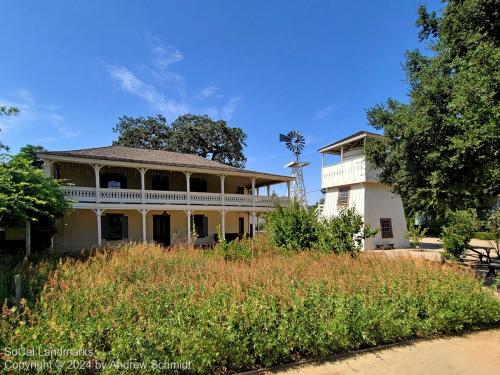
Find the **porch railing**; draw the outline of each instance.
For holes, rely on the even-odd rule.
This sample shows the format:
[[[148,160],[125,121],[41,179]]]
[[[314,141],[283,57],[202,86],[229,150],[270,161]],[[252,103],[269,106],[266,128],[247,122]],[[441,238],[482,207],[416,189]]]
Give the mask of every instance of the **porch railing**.
[[[228,206],[269,208],[277,204],[284,205],[288,204],[288,198],[284,197],[268,196],[257,196],[237,194],[227,194],[213,193],[191,192],[189,195],[189,201],[191,205],[197,206],[201,205],[210,206]],[[141,204],[143,201],[143,192],[139,189],[123,189],[99,188],[99,199],[97,199],[97,190],[93,187],[63,186],[62,189],[68,198],[79,203],[132,203]],[[187,192],[177,191],[168,191],[144,190],[144,200],[146,204],[188,205],[188,196]]]

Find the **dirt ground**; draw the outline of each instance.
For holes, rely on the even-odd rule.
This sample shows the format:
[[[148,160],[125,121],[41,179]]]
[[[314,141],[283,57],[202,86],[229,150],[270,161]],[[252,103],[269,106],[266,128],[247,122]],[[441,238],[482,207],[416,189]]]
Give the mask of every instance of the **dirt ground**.
[[[414,375],[421,374],[430,375],[463,374],[485,375],[500,374],[500,329],[494,329],[466,335],[432,339],[370,352],[343,359],[310,363],[267,372],[283,375],[334,375],[355,374]]]

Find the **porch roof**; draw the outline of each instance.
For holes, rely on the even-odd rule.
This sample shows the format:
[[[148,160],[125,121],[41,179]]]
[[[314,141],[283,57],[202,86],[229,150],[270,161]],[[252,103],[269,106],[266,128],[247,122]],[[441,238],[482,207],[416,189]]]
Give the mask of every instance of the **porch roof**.
[[[55,160],[79,162],[92,161],[101,161],[131,163],[136,167],[152,165],[171,167],[175,170],[203,170],[207,172],[216,171],[220,174],[254,177],[259,179],[257,185],[263,186],[269,184],[292,181],[293,177],[248,170],[238,168],[212,160],[209,160],[197,155],[180,153],[160,150],[152,150],[113,145],[112,146],[73,150],[42,152],[37,154],[40,158],[48,160]]]

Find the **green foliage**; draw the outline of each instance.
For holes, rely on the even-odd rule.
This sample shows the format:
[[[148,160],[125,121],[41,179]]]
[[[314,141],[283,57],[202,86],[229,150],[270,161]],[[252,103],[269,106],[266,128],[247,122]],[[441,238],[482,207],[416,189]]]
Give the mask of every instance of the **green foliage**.
[[[498,256],[500,257],[500,208],[497,208],[492,211],[488,218],[487,223],[487,227],[491,237],[487,240],[491,240]]]
[[[71,204],[66,198],[59,186],[59,182],[45,175],[44,171],[32,165],[33,161],[21,154],[13,157],[7,157],[4,161],[0,163],[0,225],[4,226],[24,224],[26,220],[37,221],[40,217],[53,218],[62,217],[70,208]]]
[[[375,236],[378,231],[371,229],[369,225],[364,225],[362,218],[353,208],[341,208],[338,215],[330,218],[322,219],[319,225],[319,231],[318,248],[328,251],[332,251],[338,254],[345,253],[356,254],[361,250],[364,239]]]
[[[19,113],[19,109],[15,107],[10,107],[2,105],[0,105],[0,116],[9,116],[16,115]],[[0,143],[0,150],[5,149],[3,150],[8,150],[8,146],[4,145],[1,141]]]
[[[415,248],[420,248],[422,241],[426,234],[428,229],[419,224],[415,225],[415,217],[413,217],[408,220],[407,225],[407,231],[405,237],[406,238],[411,242],[412,246],[417,247]]]
[[[31,165],[37,168],[42,168],[43,166],[43,160],[38,157],[37,153],[45,152],[47,151],[44,147],[40,146],[31,145],[22,146],[17,156],[20,157],[24,158],[30,161]]]
[[[240,260],[247,261],[251,259],[253,254],[250,248],[250,240],[242,240],[236,239],[232,241],[228,242],[224,237],[221,232],[219,226],[217,229],[217,235],[218,241],[210,252],[217,256],[222,256],[226,260],[231,261]]]
[[[387,140],[367,142],[366,149],[367,157],[375,167],[381,170],[380,178],[402,196],[405,207],[413,214],[422,213],[443,220],[447,209],[456,210],[491,206],[500,191],[500,106],[498,94],[500,86],[500,37],[498,17],[499,0],[471,0],[467,1],[445,1],[446,5],[439,16],[434,12],[429,14],[424,6],[420,6],[417,24],[420,28],[420,39],[429,39],[432,54],[423,54],[416,50],[407,53],[405,68],[409,90],[409,102],[405,104],[389,99],[385,105],[377,105],[366,111],[370,125],[383,130]]]
[[[470,240],[473,238],[475,232],[479,229],[480,225],[476,212],[472,209],[467,210],[453,211],[448,211],[446,215],[446,224],[443,228],[441,239],[446,252],[445,256],[452,259],[461,260],[465,251],[468,249]]]
[[[118,134],[118,139],[113,143],[123,146],[163,150],[197,155],[240,168],[245,167],[246,159],[243,153],[243,149],[246,145],[245,141],[246,135],[241,128],[228,126],[224,120],[216,121],[207,116],[186,114],[179,116],[170,126],[162,115],[147,118],[141,117],[136,118],[124,116],[119,118],[119,122],[112,130]]]
[[[98,363],[137,361],[149,365],[153,362],[190,362],[189,373],[231,373],[286,363],[303,358],[315,358],[383,344],[446,333],[455,333],[500,323],[500,302],[488,291],[483,289],[472,273],[431,262],[403,257],[378,257],[362,254],[354,260],[351,256],[304,252],[288,255],[262,254],[247,262],[233,261],[188,248],[174,249],[168,252],[155,245],[131,245],[93,256],[85,261],[64,260],[51,275],[36,306],[17,311],[5,305],[0,320],[0,348],[45,348],[86,349],[93,353],[87,356],[57,358],[64,360],[86,360]],[[13,358],[4,354],[3,360],[28,361],[47,361],[38,355],[31,357],[20,355]],[[149,367],[141,373],[164,373]],[[54,369],[54,373],[64,373],[64,369]],[[88,368],[89,373],[98,372]]]
[[[269,235],[272,244],[276,246],[290,250],[299,250],[314,248],[318,240],[319,223],[316,217],[314,209],[307,209],[301,206],[298,202],[294,201],[289,207],[283,207],[279,206],[274,210],[266,215],[266,224],[265,228]]]

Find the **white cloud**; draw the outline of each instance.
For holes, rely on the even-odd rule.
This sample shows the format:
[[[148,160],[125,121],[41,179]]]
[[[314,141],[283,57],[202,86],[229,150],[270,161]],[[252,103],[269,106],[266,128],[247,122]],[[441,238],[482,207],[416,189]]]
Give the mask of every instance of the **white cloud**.
[[[241,101],[240,97],[234,96],[236,97],[231,97],[228,102],[224,105],[221,111],[221,116],[227,120],[231,119],[232,116],[235,111],[239,105]]]
[[[106,69],[110,77],[119,83],[122,90],[143,99],[167,117],[169,121],[173,121],[176,117],[189,111],[206,114],[216,119],[222,117],[226,119],[230,119],[240,103],[241,99],[236,96],[229,99],[222,107],[209,102],[224,97],[217,86],[209,85],[196,94],[189,94],[185,78],[171,69],[173,64],[185,59],[183,54],[175,47],[162,43],[161,39],[155,36],[147,35],[146,38],[150,48],[151,60],[140,67],[150,74],[149,79],[139,76],[126,66],[106,64]],[[200,103],[195,102],[200,99],[208,102],[206,108],[200,108]]]
[[[223,97],[223,95],[218,93],[219,89],[218,87],[211,85],[212,86],[208,86],[202,89],[197,96],[198,98],[205,99],[212,97],[216,97],[219,98]]]
[[[132,72],[125,67],[121,66],[108,66],[108,72],[113,79],[119,82],[122,89],[145,100],[158,110],[165,114],[171,121],[181,114],[187,112],[187,106],[174,100],[169,100],[152,85],[146,83],[141,80]]]
[[[16,116],[5,117],[0,124],[0,128],[4,131],[9,132],[13,127],[17,128],[26,124],[35,123],[40,123],[48,124],[58,131],[59,134],[66,138],[72,138],[77,136],[81,133],[73,129],[67,125],[64,117],[57,112],[57,107],[50,105],[41,104],[36,101],[30,91],[25,89],[16,89],[10,96],[15,100],[0,100],[0,102],[4,103],[9,106],[13,106],[20,109],[20,113]]]
[[[331,115],[336,108],[334,105],[331,105],[317,111],[315,117],[318,119],[322,119],[326,118]]]

